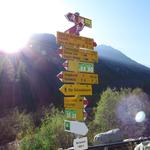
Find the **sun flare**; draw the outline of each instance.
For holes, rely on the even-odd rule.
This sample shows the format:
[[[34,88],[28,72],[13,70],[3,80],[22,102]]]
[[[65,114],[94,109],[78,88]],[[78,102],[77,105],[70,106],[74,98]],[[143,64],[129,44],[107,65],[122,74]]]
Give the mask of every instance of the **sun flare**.
[[[62,28],[60,22],[62,22],[64,16],[60,17],[59,15],[65,14],[67,12],[65,8],[67,8],[66,7],[63,1],[57,0],[53,1],[45,0],[38,0],[40,1],[32,0],[17,0],[9,1],[11,0],[6,0],[1,2],[0,9],[0,16],[1,20],[0,31],[0,50],[9,53],[17,52],[18,51],[23,47],[24,47],[30,36],[35,33],[52,33],[54,34],[57,30]]]

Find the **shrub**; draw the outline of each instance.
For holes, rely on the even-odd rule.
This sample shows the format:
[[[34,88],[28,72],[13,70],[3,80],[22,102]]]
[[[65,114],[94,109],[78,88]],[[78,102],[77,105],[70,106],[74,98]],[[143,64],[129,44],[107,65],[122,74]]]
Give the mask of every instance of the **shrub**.
[[[43,120],[42,118],[42,123],[40,127],[36,129],[36,131],[32,134],[27,135],[23,140],[20,147],[21,149],[22,150],[33,150],[37,149],[46,150],[52,150],[57,149],[61,147],[68,147],[72,145],[72,141],[73,137],[72,135],[65,132],[64,129],[63,125],[64,119],[64,113],[55,108],[52,108],[48,113],[47,111]]]
[[[1,140],[0,144],[4,144],[12,141],[16,139],[16,138],[20,139],[24,137],[27,134],[33,130],[34,126],[32,118],[30,114],[26,114],[23,110],[23,112],[18,112],[20,111],[16,108],[12,110],[11,109],[8,113],[7,111],[7,115],[1,118],[0,119],[0,142]]]
[[[116,91],[118,90],[108,88],[107,90],[102,93],[100,101],[98,102],[97,111],[96,111],[94,123],[98,125],[98,133],[102,132],[115,128],[120,128],[123,132],[126,138],[132,138],[136,137],[143,136],[145,131],[149,132],[147,127],[148,125],[148,118],[147,118],[142,122],[136,122],[135,118],[136,114],[140,111],[144,111],[147,117],[149,113],[150,115],[150,104],[148,96],[140,89],[138,88],[131,90],[133,89],[123,89]]]

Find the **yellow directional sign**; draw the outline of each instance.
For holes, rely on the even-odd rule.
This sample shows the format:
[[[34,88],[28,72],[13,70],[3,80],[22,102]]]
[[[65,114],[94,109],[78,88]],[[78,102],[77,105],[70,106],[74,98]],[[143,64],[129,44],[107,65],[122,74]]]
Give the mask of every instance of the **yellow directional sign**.
[[[79,36],[66,33],[61,32],[57,32],[57,43],[62,45],[64,46],[66,45],[70,47],[77,47],[84,48],[93,49],[94,45],[93,47],[93,41],[94,43],[93,39]]]
[[[85,121],[84,120],[84,116],[83,109],[67,109],[69,108],[65,109],[65,113],[66,119],[71,120]]]
[[[59,90],[65,95],[92,95],[92,86],[91,85],[87,85],[73,84],[64,84]]]
[[[74,72],[62,71],[62,72],[57,75],[57,76],[62,82],[67,83],[78,83],[93,84],[98,84],[98,75],[96,74],[84,73]]]
[[[60,56],[65,59],[70,60],[77,60],[85,62],[92,62],[90,63],[98,62],[98,55],[97,51],[89,50],[70,48],[62,48],[64,49],[60,49]]]
[[[70,60],[66,60],[63,64],[64,68],[69,71],[82,72],[93,73],[94,71],[94,64],[93,63],[89,63],[76,61]]]
[[[78,96],[80,97],[64,97],[64,106],[65,108],[76,109],[83,109],[84,107],[84,99],[86,98],[82,97]]]

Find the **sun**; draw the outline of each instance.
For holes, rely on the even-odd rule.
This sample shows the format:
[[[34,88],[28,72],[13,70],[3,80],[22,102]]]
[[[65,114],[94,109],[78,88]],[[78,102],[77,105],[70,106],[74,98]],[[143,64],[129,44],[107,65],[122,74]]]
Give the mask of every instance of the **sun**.
[[[6,1],[1,1],[0,8],[0,23],[1,21],[0,28],[0,50],[2,50],[8,53],[12,53],[17,52],[23,47],[24,47],[30,36],[35,33],[50,33],[54,34],[58,30],[62,30],[62,21],[67,22],[62,14],[68,13],[64,1],[57,0],[53,1],[47,0],[14,0],[12,1],[8,0],[4,0]]]
[[[5,52],[8,53],[12,53],[17,52],[23,47],[24,47],[27,40],[28,34],[30,33],[26,32],[25,28],[25,24],[23,25],[24,21],[20,18],[25,17],[20,11],[21,7],[22,6],[18,7],[17,4],[20,1],[14,0],[14,3],[10,1],[6,0],[7,1],[1,1],[0,10],[0,18],[1,22],[0,29],[0,50]]]
[[[27,39],[28,39],[26,35],[23,34],[17,35],[14,33],[8,32],[10,33],[1,34],[0,37],[0,50],[6,53],[14,53],[19,52],[24,46],[25,48],[26,42],[27,44]]]

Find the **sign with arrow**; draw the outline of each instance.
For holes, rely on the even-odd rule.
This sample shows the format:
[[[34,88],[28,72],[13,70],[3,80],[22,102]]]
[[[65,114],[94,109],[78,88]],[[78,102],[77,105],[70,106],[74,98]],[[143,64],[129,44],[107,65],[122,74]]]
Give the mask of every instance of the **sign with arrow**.
[[[66,60],[63,64],[64,68],[69,71],[81,72],[94,73],[94,64],[93,63],[89,63],[76,61],[70,60]]]
[[[62,45],[63,46],[67,45],[67,46],[71,47],[75,47],[79,48],[78,47],[82,48],[93,49],[94,45],[93,46],[94,41],[93,39],[79,36],[77,35],[70,34],[61,32],[57,32],[57,43]]]
[[[72,121],[65,120],[64,123],[64,127],[65,131],[80,135],[84,135],[83,136],[87,134],[88,133],[88,129],[85,123],[84,122]]]
[[[88,104],[88,102],[86,98],[84,97],[76,96],[78,97],[64,97],[64,108],[77,109],[84,109]]]
[[[66,110],[65,108],[65,113],[66,119],[73,120],[84,121],[84,114],[83,109],[71,109],[67,108]]]
[[[64,127],[65,131],[84,136],[88,133],[88,129],[85,123],[84,122],[80,122],[78,121],[83,121],[86,119],[87,115],[87,107],[88,102],[85,98],[84,96],[87,95],[92,95],[92,84],[98,84],[98,75],[94,73],[94,63],[99,61],[98,60],[98,54],[93,48],[97,45],[92,38],[90,38],[79,36],[80,35],[80,31],[82,31],[85,26],[91,28],[92,26],[92,20],[89,19],[84,17],[81,17],[79,13],[78,12],[74,13],[69,13],[64,16],[68,19],[68,21],[75,23],[74,24],[74,25],[63,33],[64,32],[57,32],[57,42],[61,47],[59,50],[59,54],[62,58],[67,60],[63,63],[64,68],[68,71],[63,71],[58,74],[57,77],[65,84],[61,87],[58,89],[66,96],[70,96],[68,97],[64,97],[64,101],[65,115],[67,120],[64,121]],[[73,143],[74,149],[83,150],[88,148],[87,136],[82,138],[79,138],[75,139]]]
[[[87,85],[75,84],[64,84],[59,90],[65,95],[69,95],[67,96],[72,95],[92,95],[92,86],[91,85]]]
[[[66,16],[66,17],[68,20],[69,21],[73,22],[75,25],[64,32],[71,34],[79,35],[80,31],[82,31],[84,27],[84,26],[91,27],[92,27],[92,21],[89,19],[79,16],[79,14],[77,11],[76,13],[72,14],[74,13],[68,13]]]
[[[91,29],[92,25],[92,20],[90,20],[90,19],[79,16],[80,15],[76,13],[72,14],[74,13],[68,13],[64,16],[68,19],[67,20],[76,24],[82,23],[85,25],[83,26],[90,27]]]
[[[98,75],[96,74],[83,73],[75,72],[61,71],[63,72],[60,72],[57,76],[62,82],[67,83],[78,83],[93,84],[98,84]]]
[[[64,58],[62,59],[73,60],[77,60],[85,62],[92,62],[90,63],[98,62],[98,55],[97,51],[89,50],[73,48],[69,48],[63,47],[65,48],[59,49],[59,53],[60,57]]]

